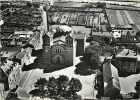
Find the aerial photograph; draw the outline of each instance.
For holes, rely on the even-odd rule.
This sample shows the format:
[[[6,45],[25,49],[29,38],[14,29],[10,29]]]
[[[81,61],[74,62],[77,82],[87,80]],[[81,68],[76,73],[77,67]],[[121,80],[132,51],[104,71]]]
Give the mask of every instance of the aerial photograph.
[[[0,100],[140,100],[140,0],[0,0]]]

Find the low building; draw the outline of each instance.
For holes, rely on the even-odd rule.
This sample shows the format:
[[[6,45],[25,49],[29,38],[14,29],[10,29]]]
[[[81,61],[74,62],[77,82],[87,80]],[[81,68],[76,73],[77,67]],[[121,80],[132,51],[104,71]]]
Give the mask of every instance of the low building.
[[[128,49],[125,49],[117,55],[116,54],[116,58],[114,60],[114,66],[118,69],[119,75],[120,76],[127,76],[133,74],[139,73],[140,71],[140,69],[139,62],[140,64],[139,55],[135,55],[137,54],[133,51]]]

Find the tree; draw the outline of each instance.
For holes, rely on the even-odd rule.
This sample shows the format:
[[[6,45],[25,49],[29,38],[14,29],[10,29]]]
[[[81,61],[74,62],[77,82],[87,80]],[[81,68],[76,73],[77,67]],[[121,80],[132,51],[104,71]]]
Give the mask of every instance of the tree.
[[[48,89],[48,96],[53,97],[58,95],[58,85],[57,81],[54,77],[50,77],[48,83],[48,87],[47,85]]]
[[[84,61],[82,61],[76,65],[75,73],[77,74],[84,75],[88,75],[93,73],[88,70],[90,67],[91,66],[87,66],[89,65]]]
[[[96,6],[99,8],[105,8],[106,7],[106,3],[97,2]]]
[[[37,88],[33,90],[28,93],[34,96],[37,96],[42,98],[47,97],[59,100],[63,100],[67,99],[70,100],[68,99],[73,100],[81,100],[81,96],[77,95],[76,91],[77,92],[79,92],[81,90],[82,86],[82,85],[79,79],[73,78],[69,81],[69,78],[67,76],[63,75],[59,76],[58,78],[50,77],[49,80],[44,79],[46,78],[41,78],[36,81],[38,82],[35,82],[34,86]]]
[[[65,97],[66,95],[66,88],[68,87],[69,79],[67,76],[61,75],[58,79],[57,77],[58,87],[58,92],[60,96]]]
[[[40,96],[40,92],[39,89],[33,89],[35,90],[31,90],[29,93],[30,95],[35,96]]]
[[[94,71],[91,70],[98,69],[100,65],[100,61],[99,57],[101,54],[101,47],[99,42],[93,41],[92,41],[88,47],[86,47],[83,58],[82,59],[81,57],[82,61],[76,65],[77,68],[75,72],[77,72],[78,74],[78,70],[80,75],[81,74],[83,74],[80,72],[84,72],[86,74],[90,74]]]
[[[45,78],[41,78],[36,81],[38,82],[35,82],[34,87],[35,85],[36,89],[29,92],[31,93],[28,94],[32,94],[34,96],[44,97],[45,95],[46,89],[45,91],[45,86],[46,86],[48,82]]]
[[[82,89],[82,85],[79,79],[73,78],[72,78],[69,83],[69,86],[67,94],[68,92],[68,96],[69,94],[71,98],[72,96],[72,100],[75,100],[80,99],[80,96],[77,95],[77,91],[78,92]]]
[[[136,41],[140,41],[140,32],[139,30],[136,34],[136,37],[134,37],[138,40]]]
[[[140,80],[136,82],[136,86],[135,87],[136,93],[135,98],[139,98],[140,94]]]
[[[69,89],[72,93],[73,96],[76,92],[78,92],[82,89],[82,85],[79,79],[73,78],[72,78],[69,83]]]
[[[10,90],[6,97],[6,100],[20,100],[17,96],[16,89],[17,91],[18,86],[16,86],[16,87]]]

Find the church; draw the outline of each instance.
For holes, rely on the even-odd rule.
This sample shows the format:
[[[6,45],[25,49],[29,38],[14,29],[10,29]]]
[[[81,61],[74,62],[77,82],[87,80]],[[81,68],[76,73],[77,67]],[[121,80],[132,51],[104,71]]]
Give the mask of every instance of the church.
[[[70,34],[64,37],[64,39],[60,38],[55,40],[51,37],[46,34],[43,37],[43,52],[42,57],[43,55],[43,60],[46,60],[42,62],[46,62],[44,64],[49,66],[49,67],[51,66],[56,68],[57,67],[61,68],[71,66],[73,65],[73,41],[74,41],[72,37],[71,38]],[[51,43],[52,41],[52,45]]]

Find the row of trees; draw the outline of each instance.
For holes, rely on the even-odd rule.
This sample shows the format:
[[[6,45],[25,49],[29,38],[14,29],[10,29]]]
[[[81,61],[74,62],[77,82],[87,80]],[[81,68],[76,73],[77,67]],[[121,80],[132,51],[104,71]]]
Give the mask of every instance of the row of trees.
[[[36,89],[33,90],[28,93],[31,94],[33,96],[37,96],[43,98],[47,97],[55,99],[60,99],[62,100],[63,97],[63,99],[74,100],[79,100],[82,98],[76,93],[82,89],[82,85],[80,81],[81,80],[79,80],[75,78],[71,78],[73,79],[69,80],[70,79],[66,76],[62,75],[57,78],[51,77],[50,76],[49,80],[46,80],[46,78],[41,78],[36,81],[34,85]]]

